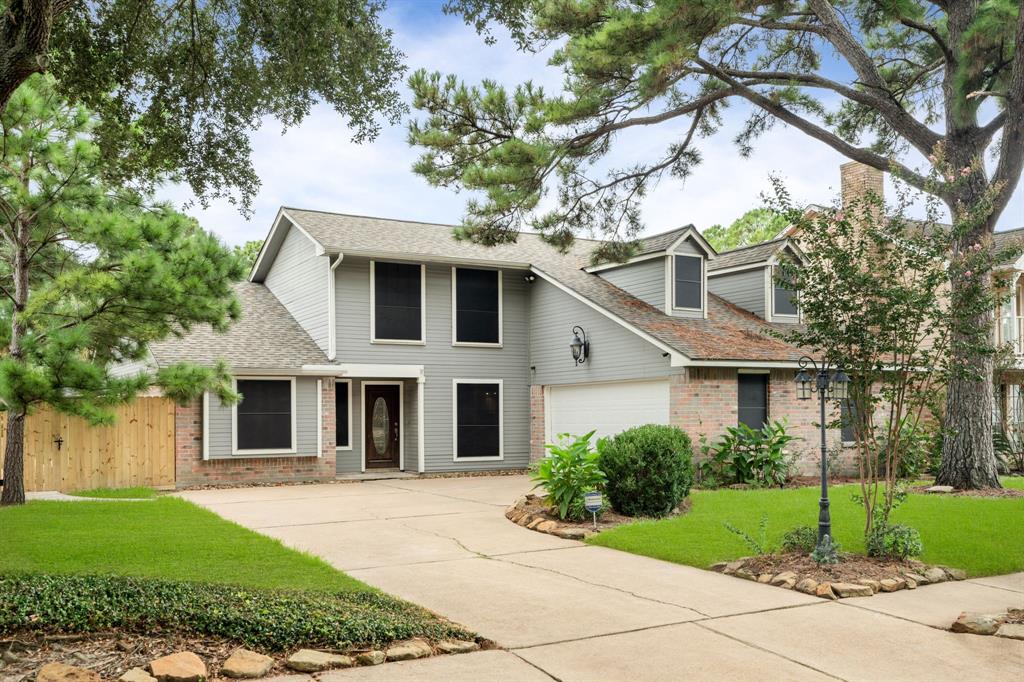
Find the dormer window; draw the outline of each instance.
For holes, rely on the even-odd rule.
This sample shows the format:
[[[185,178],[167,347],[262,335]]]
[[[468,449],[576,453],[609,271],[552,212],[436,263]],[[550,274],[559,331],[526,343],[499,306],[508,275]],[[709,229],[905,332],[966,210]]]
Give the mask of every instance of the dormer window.
[[[674,280],[673,305],[675,309],[699,311],[703,309],[704,292],[703,275],[703,258],[699,256],[681,255],[674,255]]]
[[[798,293],[785,279],[783,273],[776,267],[773,279],[773,306],[772,310],[773,316],[790,317],[797,317],[799,314],[798,301]]]

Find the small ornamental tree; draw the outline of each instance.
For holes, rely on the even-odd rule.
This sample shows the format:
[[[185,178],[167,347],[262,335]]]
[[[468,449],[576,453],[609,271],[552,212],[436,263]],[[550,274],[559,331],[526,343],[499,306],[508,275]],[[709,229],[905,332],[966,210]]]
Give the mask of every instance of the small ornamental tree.
[[[928,218],[923,221],[905,219],[905,210],[916,195],[902,188],[896,207],[886,207],[879,197],[870,194],[841,208],[804,212],[790,206],[785,191],[776,183],[777,200],[800,230],[801,245],[808,259],[801,266],[784,262],[781,275],[795,283],[804,325],[778,335],[844,368],[851,378],[846,414],[855,433],[862,499],[866,510],[866,535],[877,524],[888,526],[888,515],[897,501],[897,479],[901,461],[931,417],[928,409],[939,402],[946,383],[964,376],[970,369],[950,362],[950,338],[971,338],[971,353],[995,352],[989,340],[991,330],[967,328],[979,312],[948,292],[951,275],[970,280],[974,273],[986,272],[1007,254],[993,252],[989,238],[974,244],[963,254],[950,251],[961,231],[971,229],[971,225],[944,225],[936,222],[937,207],[933,199],[926,202]],[[974,305],[995,307],[1000,299],[996,289],[979,287],[969,296]]]
[[[147,197],[104,182],[105,168],[99,148],[90,135],[97,122],[85,108],[70,105],[57,94],[51,77],[33,76],[13,95],[0,116],[3,137],[0,157],[0,342],[7,351],[0,354],[0,408],[7,414],[1,505],[24,503],[23,462],[25,417],[43,405],[100,424],[112,421],[112,408],[127,402],[152,384],[160,385],[167,396],[182,402],[210,389],[229,402],[235,400],[226,369],[176,365],[128,376],[115,376],[110,369],[117,363],[142,359],[148,343],[205,323],[221,330],[241,313],[231,286],[244,272],[238,259],[212,235],[200,229],[193,220],[162,205],[149,205]]]

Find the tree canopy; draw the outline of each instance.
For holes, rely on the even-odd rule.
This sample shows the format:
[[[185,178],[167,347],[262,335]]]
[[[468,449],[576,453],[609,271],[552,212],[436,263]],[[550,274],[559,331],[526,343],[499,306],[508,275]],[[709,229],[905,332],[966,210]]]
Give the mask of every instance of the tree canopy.
[[[239,260],[243,267],[249,270],[253,267],[264,243],[263,239],[246,241],[245,244],[234,246],[234,254]]]
[[[25,0],[0,2],[0,109],[27,76],[46,71],[57,77],[59,91],[73,102],[85,104],[100,117],[92,133],[112,181],[131,179],[150,185],[168,179],[187,182],[202,201],[225,196],[247,209],[260,184],[250,162],[250,133],[272,117],[286,127],[298,124],[318,101],[326,102],[345,118],[357,141],[375,137],[381,120],[395,121],[404,108],[393,85],[402,72],[401,56],[391,44],[391,33],[378,22],[382,4],[376,0],[284,0],[276,3],[247,0],[208,0],[204,2],[179,2],[168,0]]]
[[[447,7],[485,31],[491,22],[504,23],[524,50],[557,44],[549,63],[564,74],[564,92],[551,94],[528,82],[510,88],[490,80],[468,85],[451,75],[418,71],[410,79],[416,109],[423,113],[410,127],[410,141],[424,151],[414,169],[434,184],[476,191],[466,207],[463,234],[485,243],[511,242],[522,228],[536,229],[559,246],[587,228],[618,242],[627,243],[641,230],[640,202],[651,184],[666,174],[685,179],[701,161],[700,141],[722,129],[727,105],[745,101],[747,116],[734,137],[740,155],[750,154],[757,139],[781,123],[796,128],[850,158],[896,174],[954,205],[980,192],[980,186],[991,182],[1001,188],[992,210],[997,217],[1017,183],[1024,160],[1024,60],[1017,59],[1017,48],[1024,40],[1024,21],[1014,0],[990,0],[984,3],[827,1],[756,2],[665,0],[639,3],[628,0],[509,0],[451,0]],[[977,178],[973,187],[928,182],[928,168],[921,172],[898,160],[909,150],[935,156],[939,146],[954,169],[967,166],[987,152],[998,158],[995,173]],[[607,159],[619,136],[637,127],[657,127],[665,133],[663,153],[612,167]],[[550,193],[556,201],[540,203]]]
[[[226,246],[191,219],[136,192],[104,181],[106,168],[100,146],[90,137],[97,120],[82,106],[70,105],[57,93],[52,77],[34,75],[14,93],[0,116],[3,143],[0,149],[0,273],[0,344],[0,408],[8,414],[2,503],[22,502],[22,452],[25,415],[43,405],[102,424],[112,420],[112,409],[155,383],[171,398],[184,401],[208,389],[230,401],[235,398],[226,367],[168,366],[153,372],[143,366],[148,343],[205,323],[222,330],[241,313],[231,285],[245,274],[242,265]],[[116,372],[114,366],[136,366],[134,371]]]
[[[775,238],[789,223],[785,216],[771,209],[762,207],[749,210],[726,227],[716,224],[704,230],[702,234],[716,250],[721,251],[738,248],[755,244]]]

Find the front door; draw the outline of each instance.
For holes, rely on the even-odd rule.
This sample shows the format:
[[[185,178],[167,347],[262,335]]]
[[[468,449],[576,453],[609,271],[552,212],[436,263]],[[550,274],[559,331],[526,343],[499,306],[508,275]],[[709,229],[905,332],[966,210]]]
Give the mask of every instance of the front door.
[[[400,410],[400,389],[399,385],[366,384],[365,388],[364,423],[366,461],[366,468],[385,468],[398,467],[400,463],[401,415]]]

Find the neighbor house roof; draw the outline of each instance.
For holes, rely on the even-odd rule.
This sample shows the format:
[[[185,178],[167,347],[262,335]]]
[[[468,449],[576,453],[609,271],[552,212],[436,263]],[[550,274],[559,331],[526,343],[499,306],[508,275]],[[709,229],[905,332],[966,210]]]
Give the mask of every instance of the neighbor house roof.
[[[325,354],[264,284],[248,282],[235,284],[235,292],[241,304],[242,317],[225,332],[216,332],[208,324],[197,327],[181,338],[171,337],[150,345],[150,353],[157,366],[165,366],[179,362],[191,362],[209,366],[220,360],[225,360],[235,369],[278,370],[299,369],[304,365],[328,364]]]
[[[290,208],[284,208],[281,213],[332,255],[398,258],[402,259],[486,263],[499,267],[531,268],[624,322],[652,340],[693,360],[793,362],[802,354],[798,349],[768,335],[773,325],[712,294],[708,294],[708,318],[700,319],[675,317],[642,301],[597,275],[584,272],[599,241],[580,239],[563,255],[534,234],[522,233],[516,243],[490,247],[455,239],[450,225],[387,219]],[[692,227],[687,227],[658,236],[653,248],[664,250]],[[257,280],[266,275],[258,263],[252,276]]]

